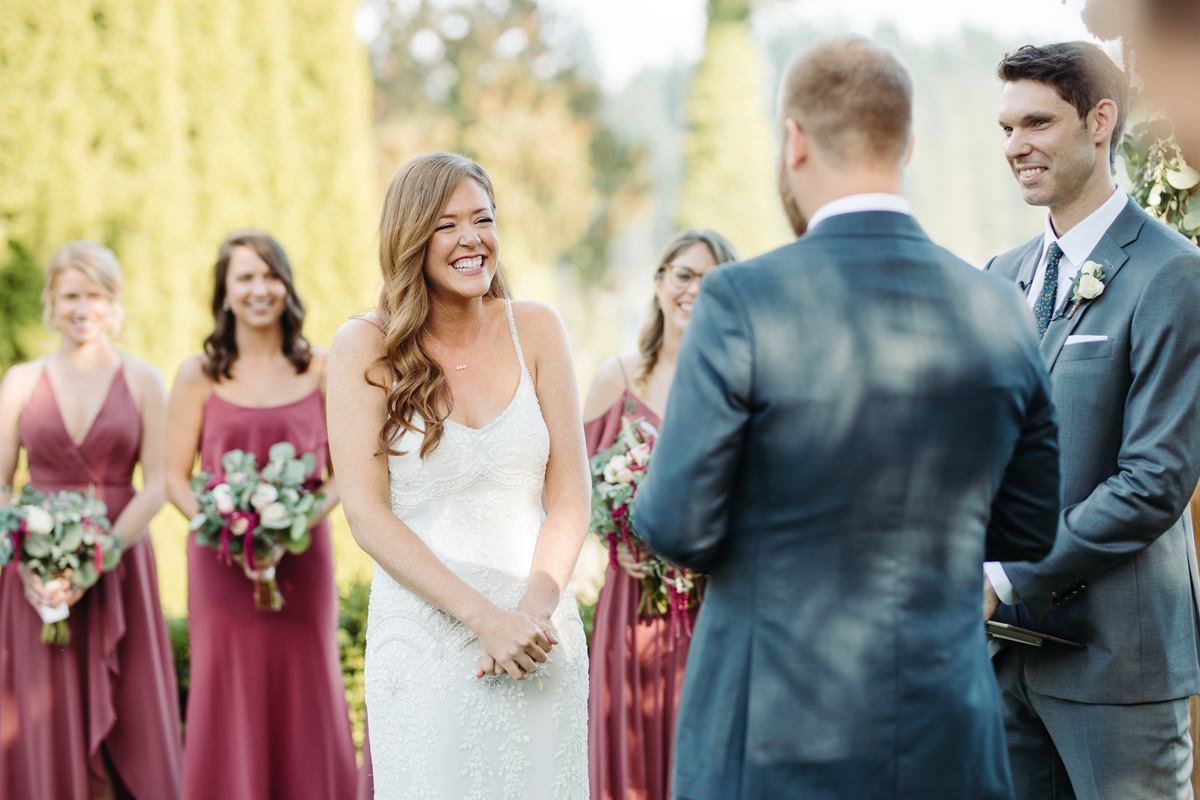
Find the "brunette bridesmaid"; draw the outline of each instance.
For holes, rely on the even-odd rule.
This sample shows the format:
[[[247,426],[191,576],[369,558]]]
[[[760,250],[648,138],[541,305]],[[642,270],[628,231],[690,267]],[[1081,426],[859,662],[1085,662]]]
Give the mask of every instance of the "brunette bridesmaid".
[[[592,800],[667,800],[670,796],[670,777],[675,715],[696,609],[689,610],[689,625],[672,625],[668,615],[640,617],[637,611],[640,586],[640,567],[634,555],[621,546],[618,566],[609,565],[597,605],[590,656],[589,751]],[[676,355],[704,274],[736,257],[731,246],[721,235],[709,230],[686,230],[670,243],[654,275],[654,291],[650,314],[639,337],[639,352],[609,360],[601,365],[589,391],[583,414],[589,457],[613,445],[623,416],[643,419],[658,429],[675,371]]]
[[[326,475],[327,447],[324,407],[325,352],[312,349],[302,333],[305,309],[296,291],[291,264],[279,243],[264,231],[244,230],[233,233],[219,246],[211,305],[214,325],[202,352],[182,364],[169,400],[167,488],[171,501],[189,518],[198,510],[188,482],[198,455],[201,470],[220,477],[222,454],[234,449],[250,452],[264,465],[271,444],[290,441],[298,453],[313,453],[325,500],[308,552],[281,557],[275,576],[285,600],[281,611],[256,609],[250,582],[240,566],[222,563],[215,552],[188,539],[188,566],[191,684],[187,706],[184,764],[184,798],[249,798],[298,800],[354,797],[356,766],[336,643],[337,605],[329,524],[324,518],[339,500],[335,483]]]
[[[96,243],[72,242],[56,252],[47,269],[43,294],[44,321],[59,334],[59,346],[47,357],[9,368],[0,389],[0,503],[9,503],[19,449],[24,447],[31,485],[42,491],[94,489],[105,504],[122,548],[121,563],[87,591],[69,588],[58,581],[44,583],[13,561],[0,573],[0,797],[75,800],[101,797],[178,798],[181,767],[179,715],[171,649],[159,602],[155,558],[146,525],[164,501],[164,386],[157,369],[114,348],[111,338],[120,327],[122,276],[114,253]],[[35,606],[69,603],[70,645],[53,647],[40,642],[41,619]],[[134,468],[141,464],[141,489],[132,484]]]

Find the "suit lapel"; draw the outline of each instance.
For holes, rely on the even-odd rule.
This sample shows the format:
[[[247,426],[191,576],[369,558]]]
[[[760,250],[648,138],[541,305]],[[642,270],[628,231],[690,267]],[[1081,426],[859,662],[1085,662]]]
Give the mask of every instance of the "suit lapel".
[[[1144,213],[1130,198],[1129,203],[1102,237],[1087,259],[1103,265],[1105,274],[1103,281],[1106,287],[1110,285],[1119,271],[1130,258],[1124,247],[1136,239],[1144,222]],[[1067,299],[1053,318],[1041,343],[1040,350],[1048,370],[1052,370],[1067,339],[1090,309],[1104,300],[1104,293],[1092,301],[1084,302],[1070,319],[1066,315],[1073,302],[1069,293]]]
[[[1028,251],[1023,257],[1016,278],[1018,285],[1027,296],[1028,296],[1042,251],[1043,237],[1038,237]]]

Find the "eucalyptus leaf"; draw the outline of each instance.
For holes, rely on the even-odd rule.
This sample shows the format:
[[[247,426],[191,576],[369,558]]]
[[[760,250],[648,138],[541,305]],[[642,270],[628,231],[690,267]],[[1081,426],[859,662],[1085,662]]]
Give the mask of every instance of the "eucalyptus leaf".
[[[284,469],[283,482],[289,485],[297,485],[302,484],[312,470],[305,467],[304,463],[299,461],[292,461],[287,463]]]
[[[295,456],[295,449],[292,443],[285,441],[281,441],[271,446],[269,450],[269,461],[281,461],[293,459]]]
[[[53,541],[49,535],[30,535],[25,538],[22,545],[23,552],[30,557],[36,559],[40,559],[50,555],[53,549]]]
[[[1200,172],[1186,165],[1182,165],[1179,169],[1171,169],[1167,171],[1166,176],[1167,182],[1175,189],[1186,191],[1196,187],[1200,182]]]
[[[276,530],[286,530],[290,528],[292,523],[288,515],[281,518],[282,519],[265,521],[260,519],[259,524],[259,529]]]
[[[73,551],[78,550],[83,543],[83,530],[82,525],[76,522],[72,522],[65,526],[62,530],[59,541],[62,548],[69,551]]]
[[[88,560],[76,567],[72,575],[71,583],[77,587],[86,588],[95,584],[100,577],[92,560]]]
[[[1192,232],[1200,230],[1200,202],[1193,202],[1188,212],[1182,220],[1182,225]]]
[[[114,544],[106,548],[102,548],[102,564],[105,571],[110,571],[116,567],[120,560],[122,552],[119,544]]]
[[[283,542],[284,547],[291,553],[297,555],[306,551],[309,547],[311,543],[311,536],[306,529],[305,534],[300,539],[294,540],[290,538]]]

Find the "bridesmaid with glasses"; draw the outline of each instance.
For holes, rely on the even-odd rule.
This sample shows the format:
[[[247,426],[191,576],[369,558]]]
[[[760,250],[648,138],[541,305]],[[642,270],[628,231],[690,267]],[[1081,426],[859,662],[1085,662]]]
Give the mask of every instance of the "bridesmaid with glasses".
[[[171,649],[160,606],[155,560],[146,525],[164,502],[165,388],[155,368],[116,349],[111,339],[120,328],[122,275],[114,254],[100,245],[81,241],[62,246],[49,263],[42,297],[45,323],[59,334],[58,347],[47,357],[10,367],[0,387],[0,504],[10,503],[20,449],[24,448],[31,485],[44,492],[93,489],[105,504],[123,555],[118,565],[87,590],[74,589],[60,579],[44,582],[14,560],[0,572],[0,797],[81,800],[92,798],[178,798],[181,766],[179,715]],[[43,645],[38,606],[52,606],[69,604],[70,644]],[[141,487],[133,485],[133,471],[141,465]]]
[[[595,800],[663,800],[669,798],[675,715],[696,609],[689,610],[689,625],[672,625],[669,615],[639,616],[637,609],[643,569],[635,554],[619,545],[617,566],[610,565],[598,600],[590,656],[589,760],[591,767],[591,797]],[[611,359],[600,366],[584,404],[585,432],[589,457],[611,446],[619,432],[622,417],[641,418],[657,429],[667,404],[678,350],[704,275],[737,256],[726,238],[711,230],[685,230],[669,244],[654,274],[652,306],[639,338],[639,352]]]
[[[189,519],[199,508],[188,483],[198,456],[202,470],[220,479],[222,455],[234,448],[254,454],[259,465],[265,464],[270,446],[288,440],[298,453],[313,453],[325,500],[308,550],[256,568],[273,567],[285,601],[281,611],[259,610],[253,601],[252,584],[240,565],[222,563],[216,552],[188,538],[188,569],[191,682],[187,706],[184,775],[184,798],[272,798],[303,800],[353,797],[356,780],[354,753],[336,644],[337,610],[332,545],[326,514],[339,502],[337,488],[327,470],[327,438],[324,413],[326,354],[311,347],[303,334],[305,308],[296,289],[290,260],[278,241],[263,231],[247,229],[233,232],[221,243],[215,265],[211,308],[214,325],[201,353],[188,359],[180,369],[170,397],[167,482],[170,500]]]

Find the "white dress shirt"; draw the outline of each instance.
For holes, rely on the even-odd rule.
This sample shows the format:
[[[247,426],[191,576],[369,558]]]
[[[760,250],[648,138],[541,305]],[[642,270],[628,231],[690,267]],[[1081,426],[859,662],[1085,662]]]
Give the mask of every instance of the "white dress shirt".
[[[809,232],[822,221],[837,215],[870,211],[886,211],[911,215],[911,210],[907,201],[899,195],[884,193],[863,193],[838,198],[824,205],[813,214],[808,224]]]
[[[1108,200],[1077,225],[1060,237],[1054,232],[1049,213],[1046,218],[1042,248],[1039,262],[1027,291],[1027,303],[1032,310],[1044,285],[1048,251],[1051,244],[1057,242],[1064,254],[1060,262],[1055,309],[1061,308],[1072,289],[1072,281],[1107,231],[1125,207],[1128,199],[1126,193],[1118,188],[1114,190]],[[983,570],[1001,602],[1011,605],[1019,600],[1013,587],[999,562],[985,562]]]
[[[1030,308],[1034,306],[1044,284],[1050,244],[1057,242],[1064,255],[1060,262],[1055,310],[1060,308],[1072,290],[1072,281],[1108,229],[1126,206],[1128,197],[1124,191],[1116,188],[1108,200],[1065,234],[1060,237],[1054,232],[1049,213],[1046,217],[1042,248],[1037,267],[1027,291],[1027,302]]]

